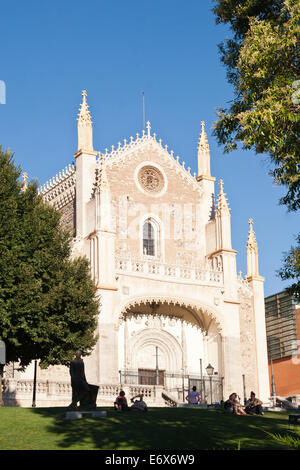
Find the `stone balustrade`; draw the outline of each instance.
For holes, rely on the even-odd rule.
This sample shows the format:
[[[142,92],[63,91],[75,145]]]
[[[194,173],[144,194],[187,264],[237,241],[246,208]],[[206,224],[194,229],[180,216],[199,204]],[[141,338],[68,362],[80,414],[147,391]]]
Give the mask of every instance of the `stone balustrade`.
[[[155,386],[108,384],[101,384],[98,391],[97,406],[113,406],[114,401],[122,388],[125,392],[128,399],[139,394],[143,394],[146,402],[153,406],[162,406],[163,402],[161,397],[163,388],[160,386]],[[66,406],[70,405],[72,394],[71,382],[57,381],[37,380],[36,387],[36,400],[37,406]],[[2,382],[2,389],[3,399],[5,406],[31,406],[33,394],[33,380],[19,379],[4,379]]]
[[[119,274],[129,274],[137,276],[142,276],[147,275],[148,278],[159,278],[171,281],[173,280],[177,282],[179,281],[198,284],[209,285],[222,285],[223,281],[223,275],[222,271],[216,270],[205,269],[198,267],[177,265],[165,263],[155,260],[150,260],[149,258],[141,259],[133,259],[116,257],[116,272]]]

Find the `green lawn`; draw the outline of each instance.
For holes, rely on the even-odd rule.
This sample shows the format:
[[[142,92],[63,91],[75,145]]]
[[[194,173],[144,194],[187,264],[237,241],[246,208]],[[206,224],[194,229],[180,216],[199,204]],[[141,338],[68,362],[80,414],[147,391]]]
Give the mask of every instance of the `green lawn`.
[[[231,416],[220,411],[210,410],[199,410],[183,408],[176,409],[168,408],[152,408],[146,413],[117,413],[111,408],[100,408],[107,411],[107,417],[96,419],[87,418],[79,420],[64,420],[65,408],[9,408],[1,407],[0,412],[0,450],[168,450],[229,450],[233,449],[250,450],[285,450],[292,449],[286,444],[275,439],[270,434],[289,436],[296,436],[298,446],[299,433],[289,428],[288,423],[288,413],[275,413],[268,412],[263,416]]]

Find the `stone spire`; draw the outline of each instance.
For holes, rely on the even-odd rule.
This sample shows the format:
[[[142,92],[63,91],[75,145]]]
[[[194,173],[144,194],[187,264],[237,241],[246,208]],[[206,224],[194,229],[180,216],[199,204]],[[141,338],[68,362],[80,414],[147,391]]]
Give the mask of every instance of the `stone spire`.
[[[24,172],[22,176],[23,179],[22,192],[26,191],[26,190],[28,186],[28,176],[27,172]]]
[[[147,127],[146,125],[147,129],[147,135],[150,136],[151,134],[151,126],[150,121],[147,121]]]
[[[255,237],[255,233],[253,229],[253,220],[249,218],[249,231],[247,247],[247,277],[258,276],[259,276],[258,263],[258,247],[257,242]]]
[[[201,121],[201,133],[199,138],[198,147],[198,152],[205,152],[210,150],[207,138],[207,135],[205,131],[205,121]]]
[[[225,216],[230,216],[230,211],[228,203],[226,196],[226,193],[224,193],[224,188],[223,181],[221,178],[219,182],[220,191],[218,197],[216,209],[216,214],[220,216],[227,215]]]
[[[198,147],[198,177],[202,176],[206,176],[210,177],[211,176],[210,169],[210,151],[206,132],[205,131],[205,123],[203,120],[201,123],[201,133],[199,138]]]
[[[80,106],[80,110],[78,117],[78,121],[79,125],[90,125],[92,124],[91,115],[90,117],[89,107],[86,100],[87,94],[86,90],[83,90],[82,93],[83,100]]]
[[[87,151],[93,151],[93,133],[91,116],[89,111],[89,107],[86,100],[87,94],[86,90],[82,90],[82,102],[80,106],[78,117],[78,126],[77,124],[78,130],[78,150]]]

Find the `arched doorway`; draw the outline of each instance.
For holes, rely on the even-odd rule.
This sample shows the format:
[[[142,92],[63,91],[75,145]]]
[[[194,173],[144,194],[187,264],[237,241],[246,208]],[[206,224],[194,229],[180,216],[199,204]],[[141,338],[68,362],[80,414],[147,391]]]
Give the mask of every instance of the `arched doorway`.
[[[159,385],[177,396],[177,398],[183,399],[191,384],[196,385],[203,396],[203,400],[209,401],[209,385],[214,388],[214,401],[222,399],[222,393],[221,386],[223,374],[222,349],[222,339],[219,325],[215,318],[203,308],[178,302],[174,300],[157,299],[146,301],[135,301],[124,308],[119,330],[119,370],[121,383],[144,385]],[[213,375],[208,382],[206,368],[209,363],[213,366]]]

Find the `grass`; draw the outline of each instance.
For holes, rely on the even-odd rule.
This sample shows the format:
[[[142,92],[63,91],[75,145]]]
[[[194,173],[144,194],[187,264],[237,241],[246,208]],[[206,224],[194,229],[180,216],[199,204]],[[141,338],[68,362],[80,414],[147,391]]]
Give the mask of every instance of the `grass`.
[[[199,410],[183,408],[176,409],[168,408],[152,408],[146,413],[117,413],[111,408],[100,408],[107,411],[107,417],[98,419],[86,418],[79,420],[64,420],[65,408],[27,408],[1,407],[0,412],[0,450],[187,450],[288,450],[298,448],[300,436],[288,426],[288,413],[276,413],[268,412],[263,416],[231,416],[220,411],[203,409]]]

